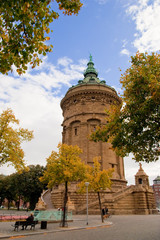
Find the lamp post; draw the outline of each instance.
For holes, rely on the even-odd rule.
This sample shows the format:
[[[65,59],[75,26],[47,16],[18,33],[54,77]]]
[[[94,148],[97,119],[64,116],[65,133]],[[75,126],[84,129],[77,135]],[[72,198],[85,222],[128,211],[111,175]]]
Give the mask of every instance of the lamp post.
[[[87,216],[86,225],[88,225],[88,190],[89,182],[85,182],[86,190],[86,195],[87,203],[86,201],[87,209]]]

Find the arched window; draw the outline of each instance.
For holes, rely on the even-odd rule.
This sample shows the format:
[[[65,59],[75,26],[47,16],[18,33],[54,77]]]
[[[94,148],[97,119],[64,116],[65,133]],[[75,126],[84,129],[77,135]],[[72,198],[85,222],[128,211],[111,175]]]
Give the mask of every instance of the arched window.
[[[139,184],[142,184],[142,178],[139,178],[138,181]]]

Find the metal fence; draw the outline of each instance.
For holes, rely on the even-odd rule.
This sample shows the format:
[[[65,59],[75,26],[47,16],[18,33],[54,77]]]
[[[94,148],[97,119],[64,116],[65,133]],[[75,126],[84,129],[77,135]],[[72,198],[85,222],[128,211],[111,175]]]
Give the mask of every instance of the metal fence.
[[[63,211],[61,210],[53,210],[49,211],[46,210],[42,211],[35,211],[33,212],[34,216],[34,220],[43,221],[61,221],[63,215]],[[66,211],[66,220],[72,220],[72,211]]]

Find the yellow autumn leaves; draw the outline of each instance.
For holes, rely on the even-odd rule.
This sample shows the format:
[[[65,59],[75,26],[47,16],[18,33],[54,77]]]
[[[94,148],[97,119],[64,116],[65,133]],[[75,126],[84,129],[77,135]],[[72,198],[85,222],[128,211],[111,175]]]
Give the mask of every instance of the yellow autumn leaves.
[[[66,226],[65,225],[65,216],[66,212],[65,212],[67,204],[68,198],[68,184],[71,182],[78,182],[79,192],[84,192],[86,189],[85,182],[89,182],[89,190],[96,192],[98,195],[100,207],[100,213],[101,211],[101,202],[99,193],[102,189],[104,190],[111,187],[111,180],[112,174],[114,170],[113,169],[103,170],[101,172],[101,166],[99,162],[100,158],[96,157],[94,160],[94,166],[85,165],[81,160],[79,156],[82,152],[82,151],[78,146],[74,146],[65,144],[59,144],[58,147],[59,151],[57,152],[53,151],[50,156],[47,160],[47,166],[46,170],[40,180],[44,183],[48,184],[48,188],[52,188],[56,185],[63,184],[65,185],[64,194],[64,200],[63,207],[64,211],[62,227]],[[103,216],[102,219],[103,222]]]
[[[94,165],[93,167],[84,164],[79,156],[82,152],[82,151],[78,146],[74,146],[65,144],[59,144],[58,147],[59,150],[57,154],[57,152],[53,151],[50,156],[47,160],[47,168],[45,172],[43,177],[41,177],[41,181],[48,183],[48,187],[51,188],[56,184],[59,184],[67,182],[80,181],[79,187],[81,191],[85,190],[85,182],[90,182],[89,189],[91,189],[96,192],[101,190],[102,189],[110,188],[111,184],[111,180],[110,179],[112,175],[113,169],[105,170],[101,170],[100,159],[101,158],[97,157],[92,161],[94,161]]]
[[[6,163],[13,165],[17,171],[19,171],[25,168],[24,156],[24,152],[21,147],[21,143],[24,141],[30,141],[33,137],[33,133],[32,131],[28,131],[28,129],[18,128],[19,129],[14,128],[14,125],[19,125],[19,120],[15,118],[15,116],[10,108],[7,110],[2,112],[0,116],[0,166]]]

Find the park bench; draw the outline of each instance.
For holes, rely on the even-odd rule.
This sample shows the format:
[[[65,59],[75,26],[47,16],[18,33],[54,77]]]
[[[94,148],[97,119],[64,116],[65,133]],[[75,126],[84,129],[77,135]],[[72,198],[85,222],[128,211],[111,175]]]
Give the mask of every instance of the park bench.
[[[27,229],[28,226],[31,226],[30,230],[31,229],[35,229],[35,225],[38,224],[38,221],[16,221],[14,225],[13,224],[14,230],[15,232],[17,230],[18,232],[20,225],[22,228],[22,230]]]

